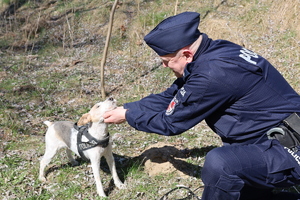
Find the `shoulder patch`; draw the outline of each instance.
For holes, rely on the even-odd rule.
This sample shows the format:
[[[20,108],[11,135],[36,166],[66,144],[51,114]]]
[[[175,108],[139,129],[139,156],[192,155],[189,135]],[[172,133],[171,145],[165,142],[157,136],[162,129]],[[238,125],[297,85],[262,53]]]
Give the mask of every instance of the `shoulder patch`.
[[[171,115],[173,113],[176,106],[178,102],[177,98],[175,97],[177,96],[175,96],[170,103],[166,111],[166,115]]]

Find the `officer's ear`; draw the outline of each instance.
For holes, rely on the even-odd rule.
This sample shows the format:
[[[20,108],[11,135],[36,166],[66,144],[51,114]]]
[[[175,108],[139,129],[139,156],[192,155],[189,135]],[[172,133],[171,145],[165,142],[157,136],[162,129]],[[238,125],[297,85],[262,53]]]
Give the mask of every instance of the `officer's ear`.
[[[184,50],[183,50],[182,54],[184,58],[185,56],[187,63],[189,63],[193,61],[193,57],[194,55],[190,50],[186,49]]]

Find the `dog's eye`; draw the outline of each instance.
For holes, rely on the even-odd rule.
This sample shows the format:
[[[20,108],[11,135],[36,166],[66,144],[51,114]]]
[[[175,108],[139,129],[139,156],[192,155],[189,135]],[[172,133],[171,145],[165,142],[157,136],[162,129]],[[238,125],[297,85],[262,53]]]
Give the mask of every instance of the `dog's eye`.
[[[99,108],[101,106],[101,102],[100,102],[96,104],[96,108]]]

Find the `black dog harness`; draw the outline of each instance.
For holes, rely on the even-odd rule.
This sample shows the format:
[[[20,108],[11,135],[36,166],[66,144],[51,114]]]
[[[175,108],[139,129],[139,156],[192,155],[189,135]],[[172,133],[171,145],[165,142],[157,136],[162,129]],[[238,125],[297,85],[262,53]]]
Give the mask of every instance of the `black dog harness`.
[[[79,154],[83,160],[88,161],[90,160],[84,155],[83,151],[99,146],[104,148],[108,146],[109,142],[109,132],[107,135],[103,140],[98,140],[89,134],[88,129],[90,125],[91,124],[87,124],[83,126],[78,126],[76,122],[74,125],[74,128],[78,131],[77,138],[77,146]],[[82,140],[82,136],[85,136],[88,140],[87,142],[83,142]]]

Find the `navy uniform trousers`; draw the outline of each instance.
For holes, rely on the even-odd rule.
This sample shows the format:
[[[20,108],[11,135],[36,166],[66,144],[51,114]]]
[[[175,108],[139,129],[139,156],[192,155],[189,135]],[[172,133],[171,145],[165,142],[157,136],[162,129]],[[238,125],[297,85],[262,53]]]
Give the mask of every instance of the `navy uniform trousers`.
[[[213,149],[207,155],[202,171],[202,179],[205,185],[202,200],[293,200],[300,199],[300,194],[282,193],[275,195],[271,192],[275,188],[289,187],[295,185],[300,184],[300,151],[296,152],[290,150],[284,147],[276,140],[268,140],[260,144],[236,145],[229,145]]]

